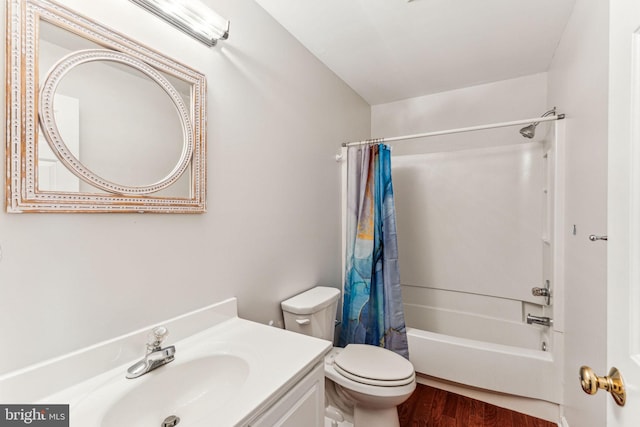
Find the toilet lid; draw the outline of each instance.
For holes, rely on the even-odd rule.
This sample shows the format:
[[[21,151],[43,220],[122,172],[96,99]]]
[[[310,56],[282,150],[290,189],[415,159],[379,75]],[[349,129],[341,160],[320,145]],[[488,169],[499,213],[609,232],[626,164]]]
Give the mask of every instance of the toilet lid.
[[[384,386],[401,386],[411,383],[415,377],[415,373],[413,365],[405,358],[389,350],[383,348],[370,345],[358,344],[349,344],[334,358],[334,369],[339,373],[349,379],[366,384]]]

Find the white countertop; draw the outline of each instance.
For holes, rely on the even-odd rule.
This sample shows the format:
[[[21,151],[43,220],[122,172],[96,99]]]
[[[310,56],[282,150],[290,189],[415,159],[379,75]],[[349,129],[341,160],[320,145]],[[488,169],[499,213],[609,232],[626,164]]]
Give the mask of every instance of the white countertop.
[[[294,384],[320,362],[331,347],[330,342],[241,319],[234,317],[177,342],[171,342],[170,336],[164,346],[173,345],[177,348],[174,361],[136,379],[126,379],[125,374],[128,367],[137,360],[134,360],[44,398],[39,402],[49,404],[70,404],[70,426],[75,427],[86,427],[101,426],[109,407],[122,396],[139,387],[143,388],[146,381],[157,381],[164,373],[169,379],[171,370],[178,370],[182,364],[212,354],[237,356],[247,362],[248,371],[240,380],[228,385],[218,384],[212,386],[227,387],[228,391],[216,399],[214,405],[208,404],[206,417],[197,419],[184,417],[179,425],[183,427],[205,426],[210,427],[241,426],[273,404]],[[172,392],[170,385],[163,385],[161,397]],[[158,414],[160,424],[164,416],[172,415],[173,408],[166,408],[167,414]],[[137,427],[136,419],[126,423],[127,427]],[[139,392],[130,400],[145,399]],[[130,406],[137,402],[126,402]],[[177,385],[181,380],[175,379]]]

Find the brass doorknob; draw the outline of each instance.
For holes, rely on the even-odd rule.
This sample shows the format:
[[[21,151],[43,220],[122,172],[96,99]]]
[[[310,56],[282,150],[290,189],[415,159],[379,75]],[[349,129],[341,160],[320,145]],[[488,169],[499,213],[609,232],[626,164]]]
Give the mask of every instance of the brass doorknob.
[[[580,378],[582,389],[588,394],[593,395],[600,389],[607,391],[611,394],[615,402],[620,406],[624,406],[626,401],[626,395],[624,383],[621,375],[617,368],[613,367],[611,369],[608,376],[600,377],[596,375],[590,367],[586,366],[582,366],[580,369]]]

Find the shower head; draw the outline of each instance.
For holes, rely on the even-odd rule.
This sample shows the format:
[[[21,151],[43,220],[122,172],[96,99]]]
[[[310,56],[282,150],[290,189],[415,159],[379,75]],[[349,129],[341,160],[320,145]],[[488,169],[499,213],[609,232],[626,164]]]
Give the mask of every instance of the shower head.
[[[535,136],[535,129],[538,123],[534,123],[527,126],[521,129],[520,128],[520,133],[523,137],[531,139]]]
[[[539,122],[535,122],[521,129],[520,130],[520,134],[524,137],[530,139],[532,139],[535,135],[535,130]],[[556,113],[556,109],[554,106],[554,108],[544,113],[541,117],[545,117],[551,115],[555,115]]]

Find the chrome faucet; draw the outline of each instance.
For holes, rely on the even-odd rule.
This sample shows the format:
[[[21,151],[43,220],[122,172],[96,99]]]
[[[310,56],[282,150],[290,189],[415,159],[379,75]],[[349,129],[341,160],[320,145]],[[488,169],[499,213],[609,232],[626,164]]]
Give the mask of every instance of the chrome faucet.
[[[553,321],[553,320],[548,317],[542,317],[536,316],[529,314],[527,314],[526,320],[527,324],[537,324],[548,327],[552,325]]]
[[[139,377],[153,370],[174,360],[175,347],[173,346],[162,348],[161,345],[168,334],[167,328],[160,326],[153,329],[149,335],[149,339],[146,345],[147,349],[145,357],[128,368],[126,376],[127,378],[131,379]]]

